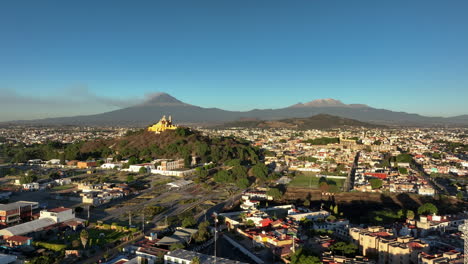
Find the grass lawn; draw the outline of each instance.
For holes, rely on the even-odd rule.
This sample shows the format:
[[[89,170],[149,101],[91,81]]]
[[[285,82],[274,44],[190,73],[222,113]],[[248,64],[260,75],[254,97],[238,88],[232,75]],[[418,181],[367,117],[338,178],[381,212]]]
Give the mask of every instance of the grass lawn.
[[[289,186],[294,187],[301,187],[306,188],[310,186],[312,188],[318,188],[320,179],[320,177],[315,177],[315,175],[309,174],[310,175],[298,174],[293,179],[290,183]],[[337,186],[337,187],[341,188],[344,183],[344,179],[329,179],[331,178],[327,179],[327,182],[332,183],[334,182]]]
[[[74,184],[67,184],[69,185],[66,185],[56,186],[51,189],[55,191],[64,190],[71,189],[76,187],[76,185]]]
[[[87,230],[89,235],[89,239],[88,243],[91,242],[91,245],[104,245],[108,243],[113,242],[125,236],[127,234],[124,232],[122,232],[114,230],[105,230],[92,228],[88,228]],[[80,233],[77,233],[72,235],[65,238],[66,240],[71,241],[76,240],[80,240]],[[104,235],[99,235],[102,234]]]

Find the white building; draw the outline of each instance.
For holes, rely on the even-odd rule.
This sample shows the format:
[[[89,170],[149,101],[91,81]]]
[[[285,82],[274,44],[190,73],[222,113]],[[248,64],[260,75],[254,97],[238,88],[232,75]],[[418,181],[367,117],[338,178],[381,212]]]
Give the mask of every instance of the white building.
[[[128,171],[137,173],[141,171],[140,170],[141,168],[145,168],[147,172],[151,171],[156,168],[155,167],[154,164],[150,163],[146,163],[142,164],[130,165]]]
[[[24,235],[35,232],[41,231],[50,226],[60,223],[72,221],[84,222],[84,220],[76,218],[72,209],[61,207],[40,212],[40,218],[32,221],[17,225],[6,228],[0,230],[0,236],[10,237],[17,235]]]
[[[122,164],[118,163],[103,163],[105,164],[101,165],[101,168],[106,169],[120,169],[122,168]]]
[[[54,220],[57,223],[59,223],[67,221],[72,219],[76,217],[75,216],[73,210],[69,208],[59,207],[60,208],[56,208],[48,210],[41,211],[39,219],[49,218]]]
[[[181,170],[167,170],[151,169],[151,173],[153,174],[157,174],[167,176],[171,176],[182,177],[194,175],[196,171],[195,169]]]

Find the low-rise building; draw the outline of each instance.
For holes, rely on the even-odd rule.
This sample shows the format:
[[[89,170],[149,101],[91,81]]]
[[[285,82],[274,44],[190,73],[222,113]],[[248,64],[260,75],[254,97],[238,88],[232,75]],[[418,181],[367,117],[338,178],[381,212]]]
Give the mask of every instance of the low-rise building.
[[[80,169],[85,169],[93,167],[96,167],[97,165],[98,164],[94,161],[79,161],[81,162],[77,162],[76,166]]]
[[[218,257],[216,259],[214,256],[202,254],[197,252],[181,249],[170,252],[164,256],[164,264],[178,264],[182,263],[187,264],[192,264],[195,259],[199,259],[199,263],[208,264],[215,264],[213,263],[222,264],[244,264],[244,262],[236,261]]]
[[[16,202],[7,204],[0,204],[0,225],[6,226],[18,223],[22,221],[28,221],[32,219],[33,215],[37,211],[39,207],[37,202],[20,201]]]

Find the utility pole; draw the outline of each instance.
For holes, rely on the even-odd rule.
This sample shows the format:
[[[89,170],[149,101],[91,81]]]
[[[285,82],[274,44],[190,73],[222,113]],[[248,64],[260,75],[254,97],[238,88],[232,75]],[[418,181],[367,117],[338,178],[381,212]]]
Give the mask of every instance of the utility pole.
[[[218,218],[217,220],[217,215],[215,212],[214,217],[215,217],[214,221],[215,223],[215,227],[214,244],[214,263],[216,264],[217,262],[217,226]]]
[[[468,220],[466,220],[465,219],[464,224],[460,225],[458,229],[459,229],[459,231],[463,232],[464,242],[464,264],[468,264]]]
[[[129,228],[132,224],[132,213],[130,210],[129,215]]]
[[[87,214],[88,212],[87,217],[88,222],[90,218],[90,205],[88,205],[88,207]]]

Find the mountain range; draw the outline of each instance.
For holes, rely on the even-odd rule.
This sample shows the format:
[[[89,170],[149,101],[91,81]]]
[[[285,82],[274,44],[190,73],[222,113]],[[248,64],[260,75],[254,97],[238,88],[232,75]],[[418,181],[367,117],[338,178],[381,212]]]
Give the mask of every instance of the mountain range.
[[[332,99],[320,99],[309,102],[296,104],[285,108],[269,109],[255,109],[248,111],[229,111],[217,108],[206,108],[188,104],[177,99],[166,93],[157,93],[142,103],[137,105],[99,114],[68,117],[51,118],[23,121],[13,121],[7,123],[22,124],[61,125],[120,126],[145,126],[158,121],[162,115],[172,115],[174,122],[179,124],[194,125],[210,125],[243,120],[276,120],[292,118],[306,118],[320,114],[326,114],[370,123],[388,125],[421,126],[468,126],[468,115],[452,117],[428,117],[420,115],[375,108],[361,104],[345,104],[338,100]]]

